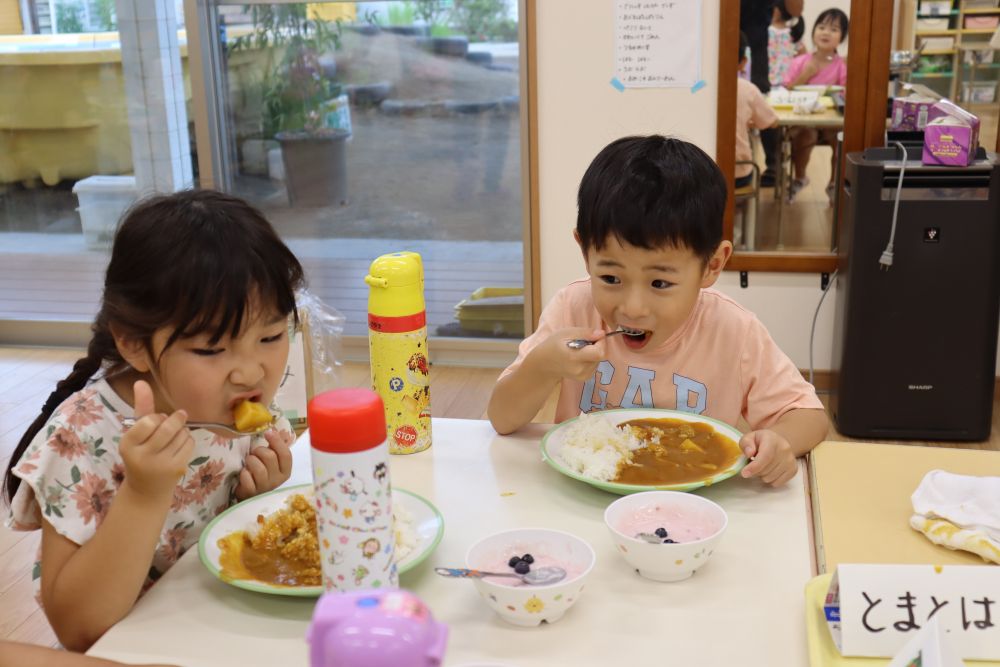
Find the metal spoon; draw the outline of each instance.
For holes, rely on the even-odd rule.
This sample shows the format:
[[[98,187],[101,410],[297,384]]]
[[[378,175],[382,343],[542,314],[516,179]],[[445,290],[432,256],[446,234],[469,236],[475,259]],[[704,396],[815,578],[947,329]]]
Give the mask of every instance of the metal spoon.
[[[243,431],[237,430],[232,426],[221,423],[211,422],[200,422],[190,421],[185,424],[189,428],[202,428],[220,430],[228,432],[238,436],[257,435],[266,431],[274,425],[276,418],[272,415],[271,421],[254,429]],[[122,423],[125,428],[130,428],[135,425],[137,419],[132,417],[127,417],[122,419]]]
[[[562,568],[553,566],[532,570],[525,574],[490,572],[472,569],[439,567],[434,570],[438,575],[451,578],[474,578],[497,577],[507,577],[519,579],[528,585],[545,585],[557,583],[567,577],[567,572]]]
[[[592,341],[585,339],[574,339],[566,342],[568,348],[578,350],[590,345],[592,345],[598,341]],[[621,328],[619,329],[605,334],[605,338],[620,334],[625,334],[637,336],[642,335],[643,331]]]
[[[635,535],[636,539],[644,540],[648,543],[657,544],[664,543],[665,538],[661,538],[653,533],[640,532]],[[676,543],[672,541],[666,543]]]

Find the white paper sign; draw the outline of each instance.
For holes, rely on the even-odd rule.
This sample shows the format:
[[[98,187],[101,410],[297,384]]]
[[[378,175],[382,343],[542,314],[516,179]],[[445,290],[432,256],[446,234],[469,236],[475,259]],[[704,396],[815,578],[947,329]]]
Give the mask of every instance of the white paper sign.
[[[988,566],[870,565],[839,565],[831,582],[824,608],[832,637],[843,655],[851,657],[892,657],[934,617],[940,625],[943,633],[960,657],[968,659],[1000,660],[1000,568]]]
[[[965,667],[964,663],[955,653],[950,641],[941,628],[936,615],[913,637],[908,642],[886,667]]]
[[[617,81],[624,87],[691,87],[700,80],[701,26],[701,0],[615,0],[616,43],[615,48],[615,69]]]

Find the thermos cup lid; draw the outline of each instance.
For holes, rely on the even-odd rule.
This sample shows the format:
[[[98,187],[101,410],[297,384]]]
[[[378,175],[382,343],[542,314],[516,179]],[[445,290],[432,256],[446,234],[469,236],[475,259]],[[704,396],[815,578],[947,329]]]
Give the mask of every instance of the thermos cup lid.
[[[386,424],[383,402],[378,394],[367,388],[341,388],[327,391],[319,394],[309,401],[307,411],[311,446],[315,449],[330,453],[350,453],[368,450],[381,444],[386,440]]]

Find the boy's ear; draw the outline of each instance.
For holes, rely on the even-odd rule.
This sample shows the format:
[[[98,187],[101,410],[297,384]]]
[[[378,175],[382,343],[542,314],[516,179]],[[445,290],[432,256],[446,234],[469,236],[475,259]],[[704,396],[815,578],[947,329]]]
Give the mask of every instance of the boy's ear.
[[[733,246],[729,240],[722,241],[705,266],[701,287],[706,288],[712,286],[717,280],[733,252]]]
[[[117,349],[122,358],[134,369],[139,372],[145,373],[151,370],[150,356],[144,342],[136,338],[123,335],[112,326],[111,331]]]
[[[573,232],[573,237],[577,244],[582,254],[585,264],[587,260],[587,253],[582,244],[578,230],[574,229]]]

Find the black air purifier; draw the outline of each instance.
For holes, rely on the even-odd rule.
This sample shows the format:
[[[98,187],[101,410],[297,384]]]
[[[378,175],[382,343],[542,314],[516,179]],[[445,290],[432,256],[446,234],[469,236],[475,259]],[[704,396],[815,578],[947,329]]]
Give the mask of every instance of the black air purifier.
[[[902,148],[877,148],[847,155],[843,196],[844,222],[838,233],[838,265],[831,408],[838,431],[848,436],[873,439],[984,440],[990,436],[1000,308],[1000,155],[981,153],[969,168],[921,166],[919,149],[911,149],[904,169]],[[887,265],[885,251],[892,235],[891,264]],[[898,193],[899,200],[893,233],[894,209]]]

